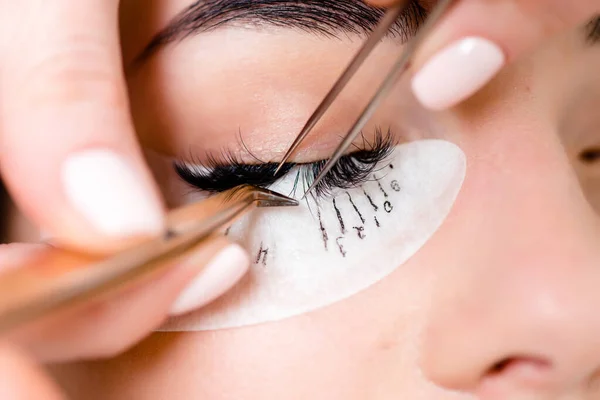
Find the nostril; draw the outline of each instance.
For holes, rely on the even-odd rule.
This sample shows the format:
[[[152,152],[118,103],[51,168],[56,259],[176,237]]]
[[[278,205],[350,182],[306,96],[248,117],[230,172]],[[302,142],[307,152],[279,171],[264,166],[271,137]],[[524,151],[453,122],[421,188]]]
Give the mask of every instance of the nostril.
[[[547,388],[552,382],[552,374],[553,368],[551,362],[541,357],[521,356],[514,356],[505,358],[493,364],[486,372],[483,377],[481,384],[488,390],[500,385],[504,387],[508,385],[514,387],[519,387],[533,389]]]
[[[491,367],[488,372],[488,375],[497,375],[502,373],[511,363],[515,362],[515,358],[507,358],[498,362]]]
[[[579,156],[580,160],[585,164],[592,164],[596,163],[600,161],[600,148],[590,148],[582,151]]]

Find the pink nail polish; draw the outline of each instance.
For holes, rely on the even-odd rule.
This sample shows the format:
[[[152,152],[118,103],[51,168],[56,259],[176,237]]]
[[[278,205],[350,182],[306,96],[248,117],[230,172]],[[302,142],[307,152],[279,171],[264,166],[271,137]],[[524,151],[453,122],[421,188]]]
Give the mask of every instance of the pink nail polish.
[[[434,55],[414,77],[412,83],[413,92],[419,101],[426,107],[433,110],[441,110],[449,108],[458,104],[472,95],[484,86],[496,75],[506,62],[505,54],[496,44],[486,39],[478,37],[468,37],[454,43]]]
[[[177,299],[172,306],[170,312],[171,317],[187,313],[209,303],[224,293],[232,287],[244,276],[248,269],[250,262],[246,251],[237,244],[233,244],[226,247],[214,257],[191,283],[182,291]]]

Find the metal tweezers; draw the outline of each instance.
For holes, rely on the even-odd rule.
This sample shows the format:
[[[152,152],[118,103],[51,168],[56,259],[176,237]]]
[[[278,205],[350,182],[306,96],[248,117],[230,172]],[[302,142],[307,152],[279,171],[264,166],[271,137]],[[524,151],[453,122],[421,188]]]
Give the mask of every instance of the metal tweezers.
[[[372,116],[382,101],[389,93],[403,73],[409,66],[413,55],[428,34],[445,14],[453,0],[440,0],[428,18],[423,26],[411,40],[407,42],[406,47],[392,68],[352,127],[314,180],[304,196],[311,192],[321,181],[350,146]],[[275,173],[276,174],[290,158],[335,101],[339,95],[381,40],[396,22],[410,2],[406,1],[402,4],[396,5],[388,10],[373,32],[352,60],[340,77],[309,119],[284,156]]]
[[[81,303],[140,280],[169,268],[169,262],[206,240],[255,206],[260,207],[297,206],[299,201],[271,191],[247,185],[243,185],[211,197],[203,201],[185,206],[170,212],[167,218],[167,227],[162,237],[151,239],[113,255],[101,258],[51,247],[34,256],[22,265],[0,276],[0,332],[14,328],[21,324],[43,317],[59,309]]]
[[[168,268],[168,262],[183,254],[211,236],[255,205],[259,207],[296,206],[298,201],[271,191],[250,186],[242,186],[171,212],[168,217],[167,229],[162,237],[153,239],[108,257],[100,258],[50,247],[19,267],[0,276],[0,332],[45,316],[59,309],[93,299]],[[408,66],[412,56],[419,45],[444,14],[453,0],[440,0],[432,13],[414,38],[406,44],[406,48],[344,139],[323,168],[307,192],[312,191],[348,148]],[[379,42],[387,33],[405,9],[406,2],[387,11],[380,23],[308,121],[284,157],[279,168],[290,158],[338,96]]]

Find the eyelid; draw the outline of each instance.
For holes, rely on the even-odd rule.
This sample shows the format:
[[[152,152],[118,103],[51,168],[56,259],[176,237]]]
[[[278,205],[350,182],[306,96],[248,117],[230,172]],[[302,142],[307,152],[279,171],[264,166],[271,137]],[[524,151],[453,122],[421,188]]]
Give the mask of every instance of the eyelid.
[[[176,162],[174,167],[178,175],[193,188],[210,193],[218,193],[242,184],[250,184],[262,187],[268,187],[295,169],[297,174],[297,181],[302,179],[303,184],[311,184],[325,164],[325,160],[302,164],[288,163],[275,175],[278,163],[246,164],[240,163],[233,154],[224,153],[222,158],[229,160],[227,164],[213,158],[206,163],[193,164]],[[341,158],[336,165],[326,176],[322,184],[318,185],[315,192],[318,196],[329,195],[335,188],[348,189],[357,186],[366,181],[378,164],[387,158],[394,146],[393,135],[389,129],[385,135],[381,129],[376,129],[374,140],[370,143],[363,139],[363,148]]]
[[[229,164],[215,164],[212,166],[175,162],[174,165],[175,170],[180,177],[194,188],[212,193],[218,193],[243,184],[250,184],[261,187],[267,187],[283,177],[296,165],[294,164],[286,164],[277,175],[274,174],[277,164],[273,163],[257,164],[250,165],[233,161]]]

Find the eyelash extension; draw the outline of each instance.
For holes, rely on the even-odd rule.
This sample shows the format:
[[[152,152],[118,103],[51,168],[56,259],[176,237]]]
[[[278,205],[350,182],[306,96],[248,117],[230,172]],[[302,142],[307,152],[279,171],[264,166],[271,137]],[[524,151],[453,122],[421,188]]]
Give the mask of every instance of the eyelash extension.
[[[190,164],[179,161],[174,162],[174,168],[179,177],[193,188],[213,194],[222,192],[243,184],[249,184],[265,188],[271,185],[288,174],[296,167],[298,168],[294,190],[301,180],[306,188],[312,183],[325,164],[326,160],[303,164],[291,163],[286,163],[276,176],[274,173],[278,165],[277,163],[248,164],[241,163],[231,152],[225,152],[220,160],[210,157],[207,162]],[[314,193],[318,196],[327,196],[335,189],[349,189],[358,186],[366,181],[379,163],[387,158],[394,147],[393,136],[389,130],[384,134],[381,129],[377,129],[373,141],[369,143],[363,136],[363,148],[342,157],[335,166],[316,187]]]

